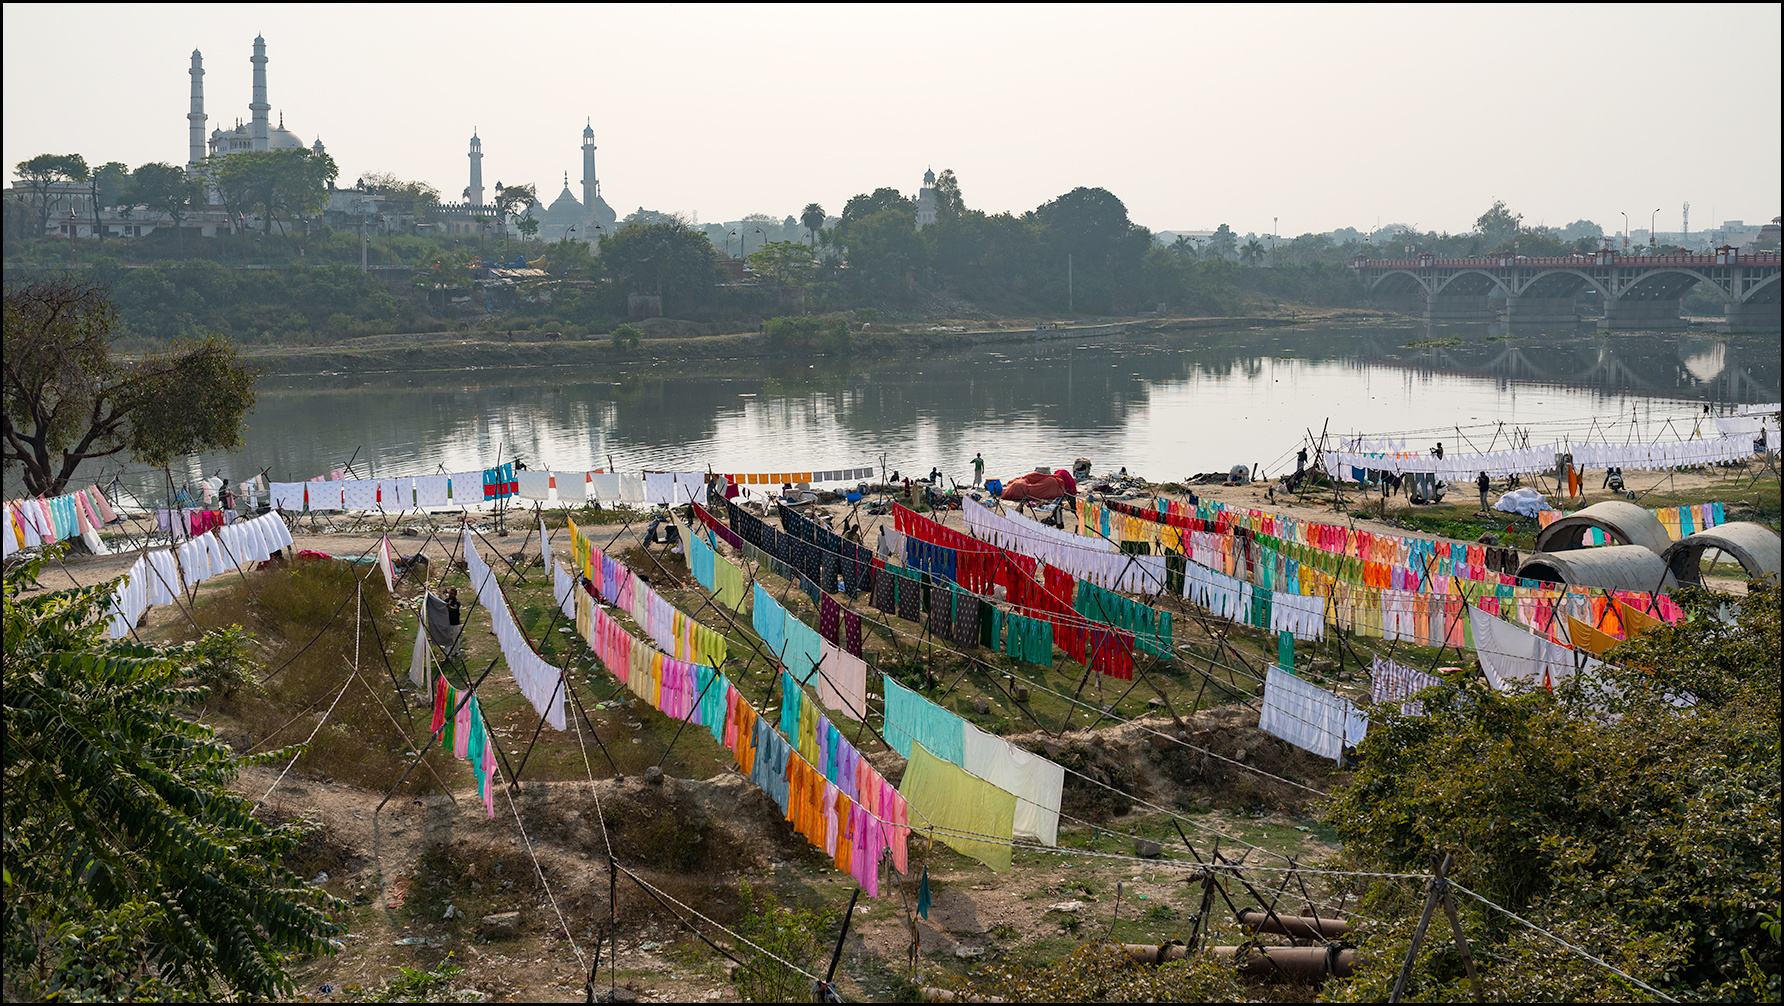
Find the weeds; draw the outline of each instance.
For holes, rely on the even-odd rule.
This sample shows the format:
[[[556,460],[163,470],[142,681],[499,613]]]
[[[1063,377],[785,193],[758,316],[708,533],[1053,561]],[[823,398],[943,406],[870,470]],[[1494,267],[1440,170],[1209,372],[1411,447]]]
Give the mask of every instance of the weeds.
[[[753,1002],[789,1002],[802,1000],[810,995],[808,980],[799,972],[781,961],[810,970],[820,970],[823,947],[819,935],[833,928],[838,921],[836,912],[824,909],[808,910],[781,906],[772,890],[745,885],[740,889],[745,911],[737,930],[749,943],[738,946],[744,965],[736,970],[733,981],[743,1000]]]

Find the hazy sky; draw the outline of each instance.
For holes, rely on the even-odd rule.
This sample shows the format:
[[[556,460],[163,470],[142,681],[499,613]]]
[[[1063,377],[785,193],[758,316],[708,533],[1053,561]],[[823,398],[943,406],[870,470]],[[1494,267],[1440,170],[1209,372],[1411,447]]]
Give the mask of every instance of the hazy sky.
[[[42,152],[80,152],[91,162],[185,161],[190,51],[203,50],[209,127],[249,117],[251,39],[267,37],[271,114],[307,142],[321,136],[347,184],[372,169],[428,181],[455,200],[466,185],[466,143],[474,126],[483,139],[485,184],[533,182],[546,202],[580,176],[580,129],[593,121],[603,195],[622,216],[640,206],[723,220],[758,211],[785,217],[815,200],[835,215],[850,196],[887,184],[912,195],[926,167],[954,169],[971,208],[1021,212],[1079,185],[1105,187],[1121,198],[1135,221],[1159,230],[1215,227],[1290,234],[1397,222],[1461,232],[1497,197],[1533,222],[1563,225],[1582,216],[1619,231],[1626,211],[1634,227],[1676,230],[1687,199],[1694,232],[1726,219],[1764,220],[1780,213],[1780,5],[1460,6],[1063,5],[1055,6],[482,5],[8,5],[4,6],[4,157],[7,166]]]

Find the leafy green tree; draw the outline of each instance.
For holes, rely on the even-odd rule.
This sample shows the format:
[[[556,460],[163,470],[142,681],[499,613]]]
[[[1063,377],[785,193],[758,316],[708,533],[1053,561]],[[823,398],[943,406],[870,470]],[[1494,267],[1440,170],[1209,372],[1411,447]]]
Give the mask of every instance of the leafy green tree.
[[[690,223],[683,215],[678,213],[646,209],[641,206],[618,223],[620,227],[639,225],[645,225],[666,224],[686,227]]]
[[[857,223],[865,218],[887,210],[908,214],[914,222],[916,210],[915,203],[892,187],[881,187],[868,194],[859,194],[849,200],[834,231],[836,241],[846,248]]]
[[[438,218],[441,195],[438,189],[424,182],[404,180],[390,172],[370,172],[360,179],[373,191],[384,196],[386,207],[398,213],[409,214],[422,221],[430,221]]]
[[[807,229],[810,246],[815,249],[818,232],[822,229],[826,219],[825,211],[820,204],[814,202],[806,205],[801,214],[799,221],[801,226]]]
[[[132,203],[141,204],[151,211],[167,214],[175,227],[177,243],[183,248],[183,220],[204,207],[206,196],[203,180],[189,175],[184,168],[163,162],[143,164],[133,172],[128,197]]]
[[[922,258],[924,244],[916,229],[914,214],[901,207],[890,207],[850,221],[844,234],[852,279],[884,295],[903,296],[907,290],[906,275]]]
[[[945,169],[937,178],[934,190],[937,220],[960,215],[966,211],[958,180],[952,169]]]
[[[1453,852],[1455,880],[1661,988],[1707,1000],[1778,997],[1781,946],[1764,918],[1780,904],[1779,819],[1780,606],[1776,580],[1751,583],[1731,622],[1718,616],[1726,597],[1683,588],[1675,592],[1688,617],[1611,649],[1602,676],[1579,675],[1551,691],[1500,693],[1474,683],[1449,684],[1421,694],[1424,716],[1403,715],[1395,706],[1374,708],[1355,780],[1335,799],[1328,815],[1359,865],[1378,872],[1428,871],[1434,857]],[[1548,944],[1540,961],[1529,950],[1540,942],[1497,912],[1473,912],[1470,924],[1485,982],[1508,1001],[1594,998],[1594,983],[1613,988],[1621,980]],[[1453,954],[1437,954],[1421,968],[1421,980],[1431,989],[1458,978]],[[1397,902],[1400,923],[1419,909],[1419,900],[1376,890],[1377,909]],[[1354,998],[1370,999],[1383,990],[1360,987]]]
[[[499,181],[496,186],[496,195],[494,204],[498,217],[506,228],[508,221],[513,220],[518,224],[518,219],[539,204],[535,189],[531,183],[513,186],[505,186]]]
[[[612,279],[618,291],[662,296],[665,313],[696,308],[705,304],[722,275],[717,262],[717,253],[705,235],[678,222],[623,226],[600,244],[597,257],[604,273]]]
[[[801,247],[794,242],[775,241],[748,255],[747,261],[757,274],[779,285],[798,288],[809,285],[814,269],[811,249]]]
[[[1207,252],[1212,257],[1230,261],[1236,258],[1238,246],[1237,236],[1233,232],[1228,224],[1222,223],[1207,241]]]
[[[55,199],[54,190],[61,185],[86,183],[90,179],[91,172],[84,158],[78,154],[53,155],[43,154],[18,163],[16,173],[26,190],[37,215],[37,226],[32,236],[41,237],[46,229]]]
[[[83,461],[127,451],[144,463],[160,467],[182,453],[238,447],[246,416],[254,404],[258,369],[241,361],[236,346],[217,336],[175,342],[167,352],[136,360],[117,359],[110,350],[118,315],[109,293],[91,284],[66,279],[7,285],[4,297],[4,410],[0,423],[4,462],[19,465],[26,489],[33,494],[58,495]]]
[[[1495,200],[1492,206],[1478,218],[1475,224],[1475,231],[1482,236],[1487,246],[1494,247],[1507,244],[1518,236],[1521,228],[1522,215],[1510,212],[1503,200]]]
[[[229,789],[242,763],[192,712],[206,692],[192,677],[218,671],[203,666],[234,647],[165,647],[105,639],[103,611],[115,584],[28,594],[43,560],[8,571],[4,588],[4,699],[7,740],[4,749],[4,949],[8,998],[89,1000],[271,998],[292,992],[287,964],[292,954],[329,952],[328,938],[341,930],[327,914],[347,906],[305,883],[279,861],[303,839],[295,825],[271,826],[256,817],[253,802]]]
[[[1250,266],[1256,266],[1265,258],[1267,251],[1266,247],[1256,238],[1252,238],[1241,248],[1240,257],[1243,263]]]
[[[300,147],[276,151],[254,151],[214,156],[206,160],[207,169],[230,212],[238,214],[259,210],[262,215],[264,232],[270,236],[275,220],[281,215],[302,218],[315,215],[326,205],[328,187],[338,176],[338,170],[331,156]]]

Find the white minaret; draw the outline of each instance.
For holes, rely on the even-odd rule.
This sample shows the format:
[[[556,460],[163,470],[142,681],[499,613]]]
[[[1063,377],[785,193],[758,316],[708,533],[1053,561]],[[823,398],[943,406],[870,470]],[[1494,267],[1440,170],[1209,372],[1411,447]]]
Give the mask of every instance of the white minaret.
[[[591,123],[585,126],[582,136],[583,172],[582,184],[583,194],[583,207],[591,213],[599,196],[595,161],[596,147]]]
[[[206,133],[205,126],[207,119],[204,111],[202,78],[204,74],[201,51],[193,50],[191,57],[191,66],[189,72],[191,79],[190,109],[187,117],[189,122],[189,149],[188,168],[195,166],[206,156]]]
[[[252,114],[251,137],[253,150],[263,152],[269,150],[269,127],[268,114],[270,107],[267,98],[265,41],[263,37],[257,36],[253,44],[253,55],[251,59],[253,66],[253,98],[250,108]]]
[[[469,142],[469,184],[465,193],[466,202],[472,211],[484,205],[484,191],[481,179],[481,162],[483,155],[481,149],[481,142],[475,131]]]

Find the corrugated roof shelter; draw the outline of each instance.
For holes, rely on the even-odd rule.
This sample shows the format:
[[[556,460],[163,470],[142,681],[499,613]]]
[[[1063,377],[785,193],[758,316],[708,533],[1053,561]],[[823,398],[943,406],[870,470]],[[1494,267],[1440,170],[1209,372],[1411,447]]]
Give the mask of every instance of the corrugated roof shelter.
[[[1662,555],[1672,575],[1681,583],[1701,584],[1700,563],[1704,552],[1717,549],[1735,558],[1750,578],[1779,577],[1781,573],[1781,547],[1779,534],[1764,525],[1751,522],[1733,522],[1698,531],[1671,545]]]
[[[1587,529],[1598,528],[1621,544],[1645,546],[1659,556],[1673,544],[1664,526],[1653,513],[1635,504],[1619,500],[1610,500],[1595,504],[1557,520],[1539,532],[1536,545],[1538,551],[1552,553],[1584,548],[1582,538]]]
[[[1666,563],[1657,552],[1643,545],[1617,545],[1555,552],[1532,553],[1520,564],[1517,575],[1524,578],[1594,587],[1649,592],[1674,583]]]

